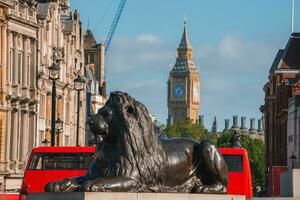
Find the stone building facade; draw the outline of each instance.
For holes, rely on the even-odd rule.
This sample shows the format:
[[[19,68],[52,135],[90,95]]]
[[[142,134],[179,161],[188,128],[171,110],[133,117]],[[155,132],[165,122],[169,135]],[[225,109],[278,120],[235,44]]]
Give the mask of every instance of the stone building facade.
[[[300,151],[300,91],[299,94],[298,94],[293,97],[289,99],[288,106],[288,115],[287,136],[287,156],[288,160],[287,161],[287,165],[289,169],[296,168],[300,168],[300,157],[299,159]]]
[[[195,124],[198,120],[200,112],[200,80],[199,73],[193,60],[193,56],[192,47],[188,39],[187,26],[186,21],[184,25],[184,30],[181,41],[177,49],[177,56],[175,65],[169,73],[168,86],[168,125],[181,119],[188,118],[192,119]]]
[[[51,107],[51,101],[52,83],[49,79],[49,68],[52,64],[53,49],[58,49],[62,59],[59,63],[60,67],[60,79],[56,82],[57,90],[56,119],[64,120],[63,130],[60,134],[56,134],[56,138],[59,137],[60,145],[75,145],[76,139],[76,106],[79,102],[81,106],[80,115],[80,136],[79,140],[81,145],[85,145],[85,95],[81,95],[81,100],[77,103],[77,93],[74,89],[73,81],[79,73],[84,77],[84,60],[82,25],[77,10],[73,13],[70,12],[69,2],[64,0],[0,0],[0,12],[1,34],[0,46],[1,50],[0,61],[1,66],[0,97],[0,180],[3,187],[3,177],[7,180],[16,177],[20,177],[24,167],[25,159],[32,148],[43,145],[42,142],[46,139],[50,141]],[[8,181],[4,182],[8,189]]]
[[[24,166],[26,154],[30,151],[33,146],[34,130],[37,116],[36,109],[37,101],[35,83],[36,83],[35,70],[37,54],[37,36],[38,26],[36,16],[36,11],[33,2],[21,2],[10,0],[10,7],[6,8],[5,17],[5,32],[3,32],[2,39],[5,45],[5,51],[1,52],[3,56],[3,64],[2,71],[3,79],[1,80],[3,84],[2,95],[3,107],[5,111],[5,121],[1,123],[5,126],[5,132],[4,153],[3,151],[4,159],[0,167],[1,174],[13,175],[20,174]]]
[[[99,93],[102,97],[106,98],[106,90],[105,69],[105,51],[104,44],[100,43],[98,44],[91,30],[89,29],[85,32],[84,39],[84,44],[85,62],[86,66],[90,68],[92,71],[98,84],[98,87]]]
[[[51,102],[52,82],[49,78],[49,72],[48,68],[53,64],[53,62],[51,57],[53,53],[51,49],[56,48],[62,53],[62,60],[59,64],[61,68],[60,73],[60,79],[56,82],[57,103],[56,108],[57,118],[63,120],[64,124],[62,133],[57,135],[56,141],[60,141],[60,145],[66,146],[75,145],[76,141],[75,132],[76,134],[77,100],[77,93],[74,89],[73,81],[79,73],[84,77],[84,59],[82,26],[77,10],[72,14],[70,11],[69,4],[65,1],[52,2],[48,3],[37,3],[37,16],[40,27],[38,33],[40,42],[38,48],[39,54],[38,58],[37,77],[37,90],[39,103],[37,108],[38,116],[36,145],[41,145],[41,143],[45,138],[50,142],[51,116]],[[81,107],[80,114],[80,133],[79,144],[84,145],[85,113],[85,97],[83,90],[80,103]]]
[[[6,139],[7,117],[8,109],[7,105],[6,96],[7,92],[6,87],[7,82],[6,79],[7,65],[6,61],[7,43],[7,16],[8,8],[11,8],[12,4],[9,0],[0,0],[0,192],[3,187],[3,183],[6,159],[6,153],[5,149],[6,143]]]
[[[91,30],[89,29],[85,32],[84,39],[85,75],[87,83],[86,98],[86,118],[89,118],[91,115],[96,114],[99,108],[103,107],[107,99],[106,96],[106,91],[105,68],[105,51],[103,43],[98,44]],[[90,130],[88,125],[86,125],[86,143],[88,146],[88,142],[91,138],[92,134]]]

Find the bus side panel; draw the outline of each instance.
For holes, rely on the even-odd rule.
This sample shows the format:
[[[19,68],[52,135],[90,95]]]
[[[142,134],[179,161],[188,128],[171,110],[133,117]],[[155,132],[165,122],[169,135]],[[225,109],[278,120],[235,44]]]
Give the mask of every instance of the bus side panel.
[[[245,194],[245,187],[246,187],[244,183],[245,182],[244,180],[243,173],[233,172],[229,172],[228,175],[229,180],[227,188],[227,194],[239,195],[244,194]],[[238,186],[237,184],[238,182]]]
[[[23,183],[25,184],[22,186],[27,188],[27,192],[44,192],[44,188],[46,184],[52,181],[62,180],[62,179],[70,177],[82,176],[86,174],[86,170],[27,170],[24,177]]]
[[[243,165],[244,173],[245,186],[244,188],[246,197],[248,198],[252,198],[253,197],[252,182],[251,170],[250,165],[249,158],[247,152],[248,151],[245,151],[243,157],[243,161],[244,159],[243,163],[244,167]]]

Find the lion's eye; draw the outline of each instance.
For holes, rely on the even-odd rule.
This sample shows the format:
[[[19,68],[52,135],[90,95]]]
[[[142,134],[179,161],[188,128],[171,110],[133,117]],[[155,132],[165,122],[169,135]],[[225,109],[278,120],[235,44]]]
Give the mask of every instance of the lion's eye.
[[[115,96],[114,101],[116,104],[121,104],[122,100],[120,97],[116,97]]]
[[[134,108],[131,106],[127,106],[126,109],[127,113],[132,114],[134,114]]]

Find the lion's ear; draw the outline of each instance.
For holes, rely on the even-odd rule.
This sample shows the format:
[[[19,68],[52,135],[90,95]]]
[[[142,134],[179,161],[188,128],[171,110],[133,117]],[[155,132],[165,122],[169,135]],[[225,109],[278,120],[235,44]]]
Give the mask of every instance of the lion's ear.
[[[126,107],[126,112],[129,114],[134,115],[135,113],[135,109],[131,106],[130,105]]]

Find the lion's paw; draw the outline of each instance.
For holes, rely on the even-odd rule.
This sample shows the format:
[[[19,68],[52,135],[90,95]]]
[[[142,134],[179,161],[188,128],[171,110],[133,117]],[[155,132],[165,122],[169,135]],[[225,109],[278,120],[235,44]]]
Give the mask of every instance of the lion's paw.
[[[221,194],[226,193],[226,187],[220,184],[214,184],[216,185],[203,186],[201,189],[201,193],[204,193],[208,194],[215,193]]]
[[[84,192],[89,192],[92,185],[91,181],[86,181],[83,185],[82,189],[83,189]]]
[[[47,192],[59,192],[61,191],[60,186],[61,185],[57,182],[50,182],[45,186],[44,191]]]
[[[86,192],[105,192],[109,191],[109,188],[102,184],[94,184],[90,181],[88,181],[84,184],[83,189]]]

